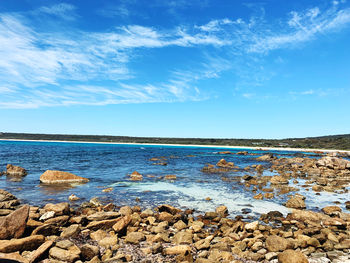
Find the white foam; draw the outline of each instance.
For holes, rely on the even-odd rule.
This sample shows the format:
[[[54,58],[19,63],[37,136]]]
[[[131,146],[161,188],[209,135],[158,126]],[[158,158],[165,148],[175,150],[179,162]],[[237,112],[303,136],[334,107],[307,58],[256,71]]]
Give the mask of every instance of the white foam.
[[[217,206],[222,205],[227,206],[230,213],[235,214],[239,214],[242,208],[250,208],[255,213],[266,213],[270,211],[279,211],[285,215],[290,211],[287,208],[283,206],[270,201],[256,200],[241,193],[235,192],[228,188],[214,188],[214,185],[204,184],[187,184],[183,186],[172,183],[164,182],[152,182],[148,183],[142,182],[131,186],[132,190],[138,192],[149,191],[157,192],[162,191],[162,194],[168,195],[176,199],[177,204],[180,206],[198,210],[203,212],[206,211],[214,211]],[[212,198],[209,202],[204,199],[208,197]]]

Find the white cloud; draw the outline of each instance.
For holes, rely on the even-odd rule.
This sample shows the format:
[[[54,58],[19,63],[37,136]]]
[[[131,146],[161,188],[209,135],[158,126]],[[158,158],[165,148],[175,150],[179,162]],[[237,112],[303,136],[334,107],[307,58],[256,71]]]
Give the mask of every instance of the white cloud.
[[[52,15],[59,17],[66,20],[73,20],[76,18],[75,9],[77,9],[73,5],[65,3],[61,3],[59,4],[54,5],[47,7],[49,6],[45,6],[41,7],[34,12],[37,13],[41,13],[45,14]]]

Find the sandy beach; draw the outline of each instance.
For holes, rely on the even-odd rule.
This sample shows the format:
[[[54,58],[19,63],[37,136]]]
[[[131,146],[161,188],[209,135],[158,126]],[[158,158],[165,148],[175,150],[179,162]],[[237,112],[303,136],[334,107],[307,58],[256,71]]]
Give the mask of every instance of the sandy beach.
[[[0,139],[0,141],[17,141],[40,142],[48,142],[71,143],[78,143],[101,144],[124,145],[157,146],[163,146],[186,147],[195,147],[212,148],[233,149],[252,150],[275,151],[285,151],[308,152],[323,152],[328,153],[335,152],[350,153],[349,150],[325,149],[318,149],[300,148],[278,147],[263,147],[243,146],[239,146],[217,145],[198,145],[194,144],[192,145],[186,144],[188,145],[180,144],[167,144],[145,143],[129,143],[107,142],[102,142],[80,141],[70,141],[48,140],[31,140],[9,139]]]

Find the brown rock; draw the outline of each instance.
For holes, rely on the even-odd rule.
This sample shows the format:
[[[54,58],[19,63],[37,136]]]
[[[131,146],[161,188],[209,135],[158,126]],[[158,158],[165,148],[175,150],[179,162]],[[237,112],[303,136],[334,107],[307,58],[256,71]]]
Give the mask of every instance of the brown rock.
[[[100,255],[99,254],[99,248],[96,246],[91,245],[87,244],[84,244],[81,248],[81,253],[82,257],[85,261],[90,260],[96,256]]]
[[[0,253],[0,259],[4,260],[9,260],[9,261],[10,262],[16,262],[25,263],[29,263],[28,259],[25,258],[20,255],[19,252],[16,252],[12,253]],[[10,260],[14,260],[12,261],[10,261]],[[5,262],[7,261],[3,261]]]
[[[22,177],[27,175],[27,171],[23,168],[19,166],[15,166],[11,164],[7,164],[6,169],[6,174],[9,176],[20,176]]]
[[[78,176],[68,172],[58,171],[50,170],[46,170],[40,177],[40,182],[48,184],[52,184],[69,183],[85,183],[89,181],[89,179]]]
[[[281,263],[308,263],[308,261],[306,257],[300,252],[298,251],[294,251],[289,249],[283,252],[278,255],[278,262]]]
[[[45,237],[42,235],[33,235],[31,236],[19,239],[4,240],[0,240],[0,252],[6,253],[10,253],[12,252],[28,250],[29,251],[33,250],[39,247],[45,241]]]
[[[281,176],[273,176],[270,181],[270,183],[274,185],[287,184],[289,183],[287,179]]]
[[[329,156],[319,159],[316,163],[316,165],[319,167],[326,167],[332,169],[344,170],[345,169],[350,169],[350,161],[345,159],[334,157],[327,157]]]
[[[0,189],[0,209],[15,209],[12,207],[19,205],[19,201],[18,200],[15,196],[8,192],[2,189]]]
[[[44,224],[40,226],[33,230],[32,235],[42,235],[46,236],[55,235],[59,232],[59,227],[56,226],[51,224]]]
[[[69,201],[75,202],[74,201],[80,200],[81,199],[74,194],[72,194],[68,197]]]
[[[21,208],[4,217],[0,217],[0,239],[6,239],[17,238],[21,237],[25,230],[26,224],[27,218],[28,220],[29,211],[29,207],[30,206],[26,205]]]
[[[275,157],[271,154],[267,154],[262,156],[261,156],[257,158],[256,159],[256,160],[261,161],[271,161],[277,158]]]
[[[118,212],[110,211],[106,212],[102,211],[101,212],[97,212],[87,216],[87,219],[90,221],[98,221],[110,219],[116,218],[120,217],[120,213]]]
[[[176,180],[177,178],[177,176],[175,175],[166,175],[165,174],[164,179],[169,180]]]
[[[298,196],[294,196],[292,197],[286,202],[285,206],[289,208],[301,209],[305,209],[306,207],[304,200],[302,198]]]
[[[143,176],[139,173],[136,171],[134,171],[130,176],[131,180],[135,181],[139,181],[143,179]]]
[[[37,261],[41,258],[43,257],[43,256],[53,244],[53,241],[47,241],[41,245],[31,256],[30,263],[36,262]]]
[[[145,235],[143,233],[139,232],[132,232],[128,234],[125,239],[125,242],[134,244],[138,244],[141,241],[145,240]]]
[[[177,233],[174,235],[174,243],[177,244],[192,244],[193,234],[190,232],[186,231],[182,231]]]
[[[216,166],[224,168],[235,168],[234,163],[232,162],[228,162],[224,159],[221,159],[216,165]]]
[[[221,217],[226,217],[228,214],[228,210],[226,206],[220,206],[216,208],[215,212]]]
[[[69,214],[69,204],[65,202],[63,203],[59,203],[55,204],[49,203],[45,205],[43,209],[47,211],[51,211],[55,212],[55,215],[65,215]]]
[[[77,236],[80,232],[81,230],[79,225],[78,224],[74,224],[72,225],[71,225],[65,229],[64,230],[61,234],[60,236],[64,238],[72,237]]]
[[[269,252],[274,252],[283,251],[287,249],[288,245],[288,241],[285,239],[276,235],[271,235],[266,238],[266,247]]]
[[[131,221],[131,216],[129,215],[127,215],[123,217],[118,221],[113,226],[114,231],[118,233],[125,229],[130,223]]]
[[[90,222],[86,227],[89,229],[94,230],[102,229],[100,230],[107,230],[109,229],[119,221],[119,217],[118,219],[105,220],[99,221],[94,221]]]
[[[326,206],[328,207],[324,207],[322,210],[324,213],[330,216],[338,216],[342,210],[340,207],[336,206]]]
[[[54,247],[50,249],[49,254],[52,258],[70,263],[71,263],[79,259],[80,257],[78,254],[72,253],[71,252],[57,247]]]
[[[177,246],[169,247],[164,249],[164,253],[167,255],[177,255],[181,254],[190,253],[191,251],[191,247],[187,245],[179,245]]]

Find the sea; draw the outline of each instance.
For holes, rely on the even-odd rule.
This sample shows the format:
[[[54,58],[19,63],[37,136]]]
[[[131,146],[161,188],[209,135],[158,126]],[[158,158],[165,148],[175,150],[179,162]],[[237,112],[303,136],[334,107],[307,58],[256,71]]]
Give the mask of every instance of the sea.
[[[24,203],[39,206],[49,203],[68,202],[68,197],[73,193],[81,199],[70,205],[77,206],[84,202],[88,202],[91,198],[96,197],[103,203],[113,203],[117,206],[139,206],[143,208],[153,208],[162,204],[169,204],[182,209],[192,209],[197,213],[202,213],[208,211],[214,211],[217,206],[224,205],[228,207],[230,217],[241,215],[257,218],[260,214],[272,211],[279,211],[285,215],[291,211],[282,204],[288,200],[288,195],[278,196],[270,200],[255,200],[253,192],[246,189],[242,183],[243,177],[247,172],[242,168],[255,164],[269,165],[269,163],[256,161],[257,156],[265,155],[267,151],[247,149],[234,149],[206,147],[186,146],[141,145],[60,142],[0,141],[0,171],[5,171],[7,164],[19,165],[28,171],[28,175],[17,181],[5,176],[0,176],[0,189],[4,189],[14,194]],[[304,183],[302,179],[298,179],[300,189],[298,192],[306,197],[306,204],[308,209],[317,210],[338,201],[342,204],[349,198],[349,194],[324,192],[317,194],[300,186]],[[47,170],[58,170],[70,172],[89,179],[89,183],[61,186],[53,186],[41,184],[38,178]],[[207,163],[214,164],[223,158],[239,167],[239,171],[222,174],[208,174],[200,171]],[[293,157],[299,153],[288,151],[268,151],[279,157]],[[128,175],[137,170],[143,177],[143,181],[131,181]],[[151,161],[150,158],[159,158],[168,165],[156,165],[157,161]],[[165,180],[164,175],[176,175],[177,180]],[[248,151],[250,155],[236,155],[240,151]],[[226,155],[220,154],[221,151],[230,151],[235,154]],[[274,175],[274,173],[266,169],[263,175]],[[110,187],[114,188],[111,192],[103,192],[102,190]],[[310,153],[302,153],[313,158],[317,158]],[[291,179],[290,185],[294,186]]]

